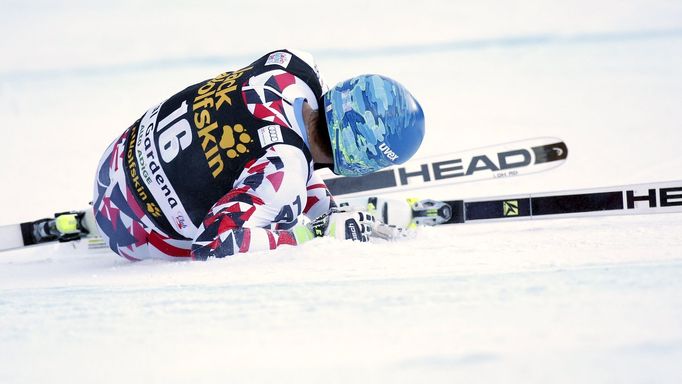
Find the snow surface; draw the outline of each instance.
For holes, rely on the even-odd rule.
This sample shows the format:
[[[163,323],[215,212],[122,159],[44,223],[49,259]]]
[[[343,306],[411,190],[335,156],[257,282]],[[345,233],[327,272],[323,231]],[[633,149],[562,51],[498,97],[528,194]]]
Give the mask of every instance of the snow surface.
[[[409,242],[360,244],[319,239],[300,247],[198,263],[128,262],[109,253],[78,253],[61,244],[0,254],[0,383],[84,382],[155,382],[334,383],[369,382],[680,383],[682,372],[682,214],[629,217],[604,217],[425,228]],[[569,145],[569,160],[558,169],[534,175],[417,192],[418,196],[436,198],[471,197],[682,179],[682,3],[667,1],[445,1],[295,2],[178,2],[6,1],[0,13],[0,112],[3,136],[0,163],[2,224],[43,217],[57,211],[82,207],[89,200],[95,165],[106,145],[151,105],[191,83],[243,65],[267,50],[290,46],[311,51],[330,84],[359,73],[378,72],[401,80],[421,101],[427,116],[427,136],[418,157],[538,136],[562,137]]]

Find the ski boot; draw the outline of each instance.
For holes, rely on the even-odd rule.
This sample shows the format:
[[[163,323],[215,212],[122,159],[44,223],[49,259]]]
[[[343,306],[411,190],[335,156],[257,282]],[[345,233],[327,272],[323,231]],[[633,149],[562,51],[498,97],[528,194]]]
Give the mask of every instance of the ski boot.
[[[395,198],[369,197],[370,198],[363,197],[357,198],[338,199],[339,206],[344,209],[364,210],[375,216],[377,220],[384,224],[401,228],[409,229],[413,229],[421,225],[426,225],[431,226],[445,223],[451,220],[453,214],[451,206],[444,202],[429,199],[421,200],[414,198],[403,199]]]

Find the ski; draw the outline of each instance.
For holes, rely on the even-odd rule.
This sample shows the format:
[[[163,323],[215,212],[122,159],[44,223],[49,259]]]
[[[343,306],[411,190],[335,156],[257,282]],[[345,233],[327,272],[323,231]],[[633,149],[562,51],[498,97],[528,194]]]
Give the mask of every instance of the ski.
[[[579,190],[521,195],[504,197],[449,201],[443,202],[451,207],[451,217],[443,223],[454,223],[477,222],[493,220],[503,221],[529,219],[565,217],[626,215],[682,212],[682,181],[671,181]]]
[[[88,228],[94,228],[94,218],[90,209],[87,210],[63,212],[57,213],[51,218],[45,218],[37,220],[15,224],[0,226],[0,251],[10,250],[24,247],[53,242],[67,242],[77,240],[88,237],[92,241],[88,241],[88,248],[100,247],[101,239],[95,232]]]
[[[513,195],[507,196],[440,201],[428,199],[424,200],[410,199],[405,200],[377,197],[358,197],[339,199],[338,203],[341,208],[356,210],[368,210],[383,224],[405,228],[412,228],[419,225],[427,225],[456,224],[495,221],[511,221],[569,217],[627,215],[665,213],[682,213],[682,180],[678,181],[658,182],[609,187]]]
[[[561,139],[545,137],[517,141],[464,151],[412,160],[400,166],[388,168],[368,175],[357,177],[323,177],[326,185],[334,196],[357,196],[407,190],[441,185],[524,175],[544,171],[558,166],[564,163],[568,155],[568,148]]]
[[[383,200],[379,198],[368,198],[368,206],[373,207],[384,223],[405,226],[406,222],[415,225],[455,224],[492,221],[509,221],[569,217],[627,215],[665,213],[682,213],[682,181],[676,181],[647,183],[610,187],[514,195],[509,196],[442,201],[428,200],[413,200],[408,202],[411,211],[407,218],[404,202],[395,200]],[[356,201],[345,205],[360,206],[360,202]]]

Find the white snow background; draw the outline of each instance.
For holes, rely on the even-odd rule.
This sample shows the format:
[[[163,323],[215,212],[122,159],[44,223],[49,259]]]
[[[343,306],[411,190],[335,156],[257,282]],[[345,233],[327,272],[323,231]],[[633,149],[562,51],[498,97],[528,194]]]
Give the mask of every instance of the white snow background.
[[[110,253],[75,253],[66,246],[54,245],[0,254],[0,383],[433,383],[682,383],[682,214],[588,218],[424,228],[413,241],[365,244],[319,239],[298,247],[196,263],[128,262]],[[333,1],[242,2],[230,1],[0,1],[0,192],[0,223],[8,224],[84,207],[90,199],[96,163],[106,146],[149,107],[190,84],[242,66],[270,50],[288,46],[312,52],[330,85],[359,73],[380,73],[399,79],[421,102],[427,117],[427,135],[417,157],[539,136],[560,137],[569,145],[569,159],[559,168],[534,175],[411,192],[418,197],[447,198],[499,195],[681,179],[682,168],[682,1],[662,1]]]

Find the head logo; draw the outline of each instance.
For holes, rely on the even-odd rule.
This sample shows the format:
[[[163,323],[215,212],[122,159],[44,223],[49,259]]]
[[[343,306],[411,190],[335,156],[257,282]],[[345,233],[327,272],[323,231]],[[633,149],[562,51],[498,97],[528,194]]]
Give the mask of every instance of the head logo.
[[[558,147],[553,147],[552,149],[557,157],[561,157],[564,154],[564,150],[562,148]]]
[[[503,202],[503,214],[505,217],[508,216],[519,216],[518,200],[508,200]]]

